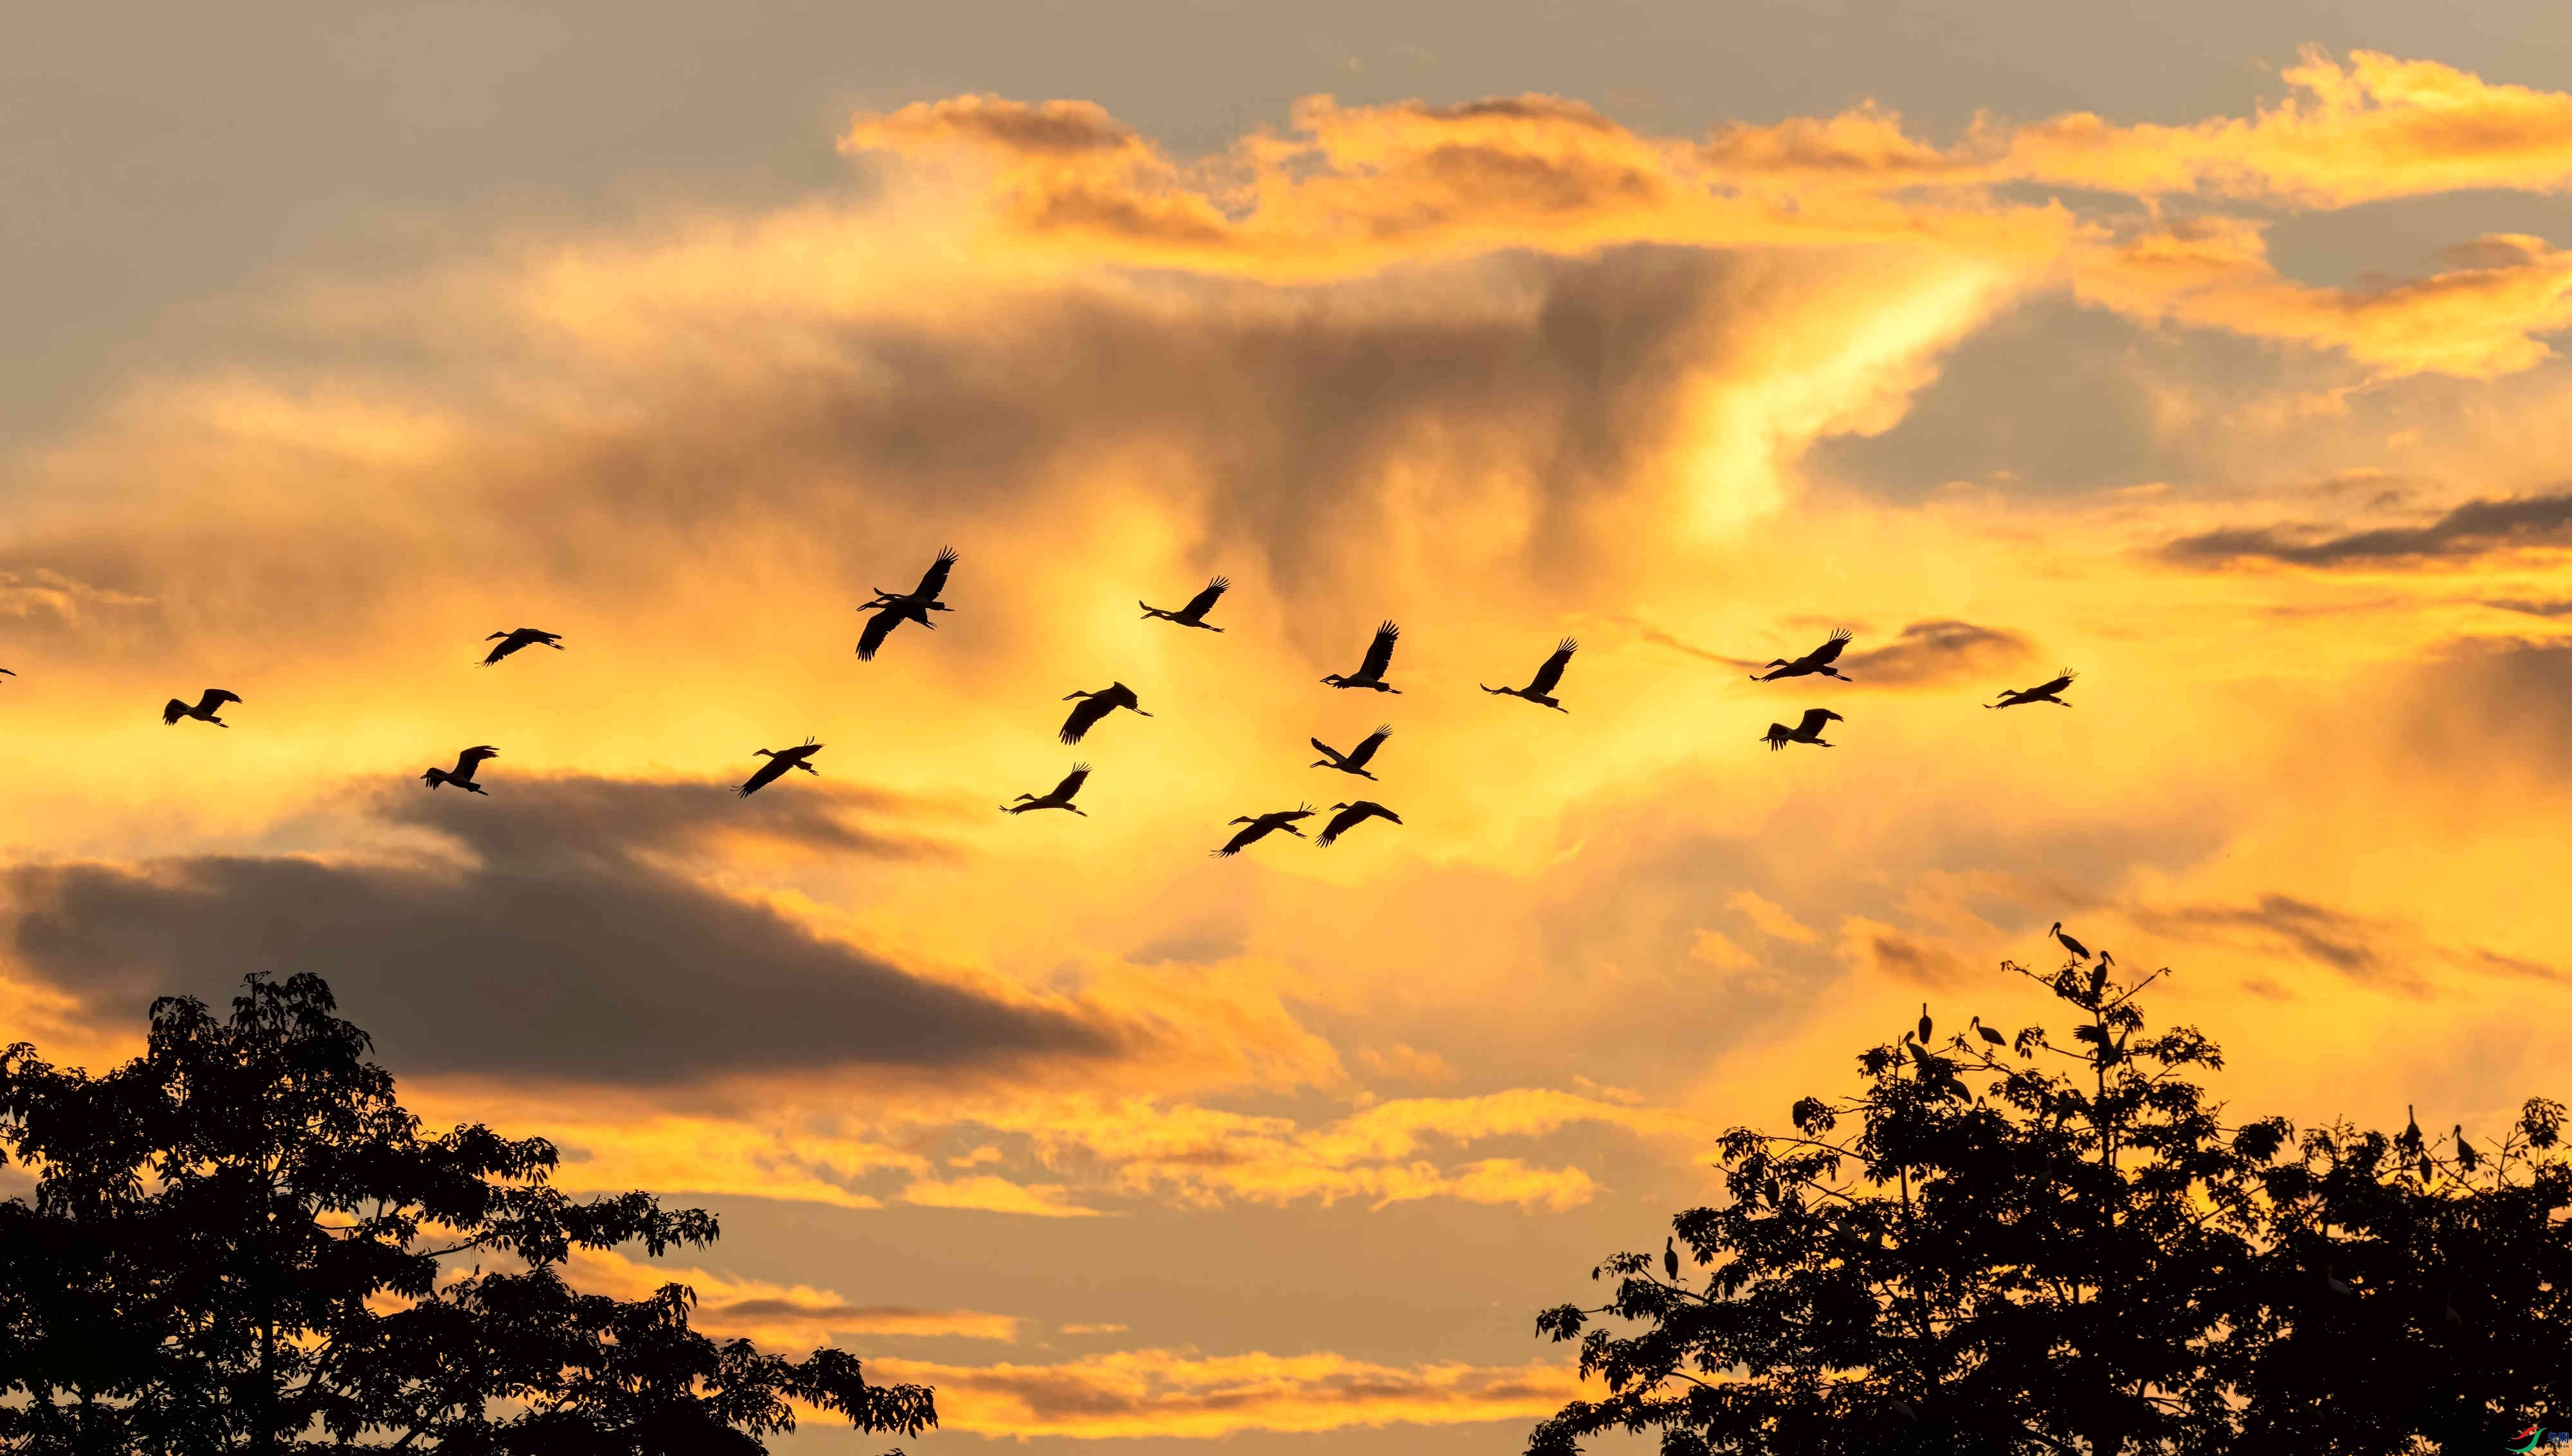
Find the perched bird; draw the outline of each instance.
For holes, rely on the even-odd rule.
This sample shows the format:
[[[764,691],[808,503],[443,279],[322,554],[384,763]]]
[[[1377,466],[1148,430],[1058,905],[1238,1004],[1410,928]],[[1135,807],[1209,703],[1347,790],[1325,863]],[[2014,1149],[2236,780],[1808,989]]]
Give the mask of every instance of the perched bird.
[[[1315,737],[1308,739],[1326,757],[1307,766],[1328,766],[1374,780],[1375,776],[1365,766],[1391,733],[1390,725],[1382,725],[1345,755]]]
[[[1085,816],[1085,812],[1071,802],[1090,771],[1087,763],[1076,763],[1068,774],[1049,792],[1041,796],[1023,792],[1015,797],[1021,801],[999,806],[1006,812],[1016,814],[1036,809],[1057,808]]]
[[[1993,1046],[2006,1046],[2007,1039],[2001,1032],[1980,1023],[1978,1015],[1971,1019],[1969,1024],[1983,1041]]]
[[[1294,821],[1310,816],[1314,811],[1308,804],[1292,811],[1277,811],[1254,817],[1240,816],[1228,822],[1249,826],[1240,830],[1222,847],[1211,852],[1217,857],[1229,857],[1273,831],[1282,829],[1301,838],[1302,832],[1294,827]]]
[[[896,603],[908,603],[924,611],[950,611],[954,609],[938,601],[959,556],[952,548],[943,547],[934,563],[925,573],[917,589],[909,594],[892,594],[876,587],[877,598],[859,609],[868,610]]]
[[[2079,675],[2073,669],[2061,669],[2058,677],[2037,687],[2024,690],[2004,690],[1998,695],[2000,702],[1982,705],[1987,708],[2005,708],[2040,702],[2069,707],[2057,695],[2071,684]]]
[[[1809,653],[1791,662],[1781,659],[1774,660],[1766,666],[1774,671],[1749,675],[1752,680],[1763,682],[1816,674],[1853,682],[1833,666],[1853,635],[1848,629],[1834,630],[1826,642]]]
[[[745,798],[780,777],[791,768],[798,768],[818,776],[818,771],[808,759],[825,745],[808,737],[804,744],[784,750],[754,749],[754,755],[770,757],[771,761],[758,770],[735,791]]]
[[[2073,956],[2075,960],[2087,960],[2091,953],[2082,943],[2062,930],[2062,924],[2058,920],[2050,929],[2049,934],[2058,940]]]
[[[1160,619],[1179,625],[1221,633],[1224,629],[1207,625],[1203,619],[1229,587],[1228,577],[1216,576],[1210,580],[1209,584],[1175,612],[1154,608],[1137,600],[1143,612],[1143,620]]]
[[[230,727],[216,716],[224,704],[243,702],[237,695],[223,689],[207,689],[193,709],[178,699],[170,700],[163,711],[164,726],[174,725],[183,718],[195,719],[222,727]]]
[[[1399,635],[1399,629],[1392,621],[1386,621],[1377,630],[1360,668],[1354,675],[1328,675],[1318,681],[1339,689],[1363,688],[1399,694],[1400,690],[1392,688],[1383,681],[1383,676],[1389,667],[1394,647]]]
[[[1530,685],[1524,689],[1496,688],[1479,684],[1487,694],[1517,696],[1529,702],[1566,712],[1557,700],[1549,696],[1559,683],[1570,660],[1580,647],[1575,639],[1568,637],[1561,641],[1556,652],[1540,667]]]
[[[1675,1253],[1673,1237],[1665,1235],[1665,1245],[1663,1263],[1666,1276],[1673,1281],[1677,1280],[1679,1268],[1678,1258]]]
[[[526,647],[540,644],[561,651],[560,635],[532,628],[520,628],[512,631],[491,634],[485,641],[497,641],[499,645],[491,650],[479,666],[490,667]]]
[[[1932,1038],[1933,1024],[1926,1003],[1923,1003],[1923,1009],[1917,1025],[1918,1041],[1925,1047]]]
[[[2412,1105],[2406,1105],[2406,1128],[2400,1136],[2399,1145],[2406,1149],[2418,1149],[2424,1146],[2422,1135],[2416,1123],[2416,1108]]]
[[[452,770],[430,766],[421,776],[432,790],[442,785],[454,785],[477,795],[485,792],[474,780],[474,775],[480,763],[498,754],[491,745],[477,745],[461,751]]]
[[[2089,995],[2094,1004],[2102,997],[2108,980],[2108,963],[2104,958],[2093,966],[2089,980]]]
[[[880,604],[870,604],[874,614],[862,630],[856,653],[862,662],[872,662],[894,630],[905,621],[917,622],[927,630],[936,630],[926,614],[930,606],[907,598],[896,598]]]
[[[2474,1172],[2478,1166],[2479,1156],[2465,1138],[2460,1125],[2455,1125],[2453,1137],[2456,1150],[2456,1160],[2461,1170],[2468,1174]]]
[[[2325,1284],[2330,1291],[2345,1295],[2354,1295],[2353,1284],[2336,1276],[2334,1268],[2326,1263],[2325,1270]]]
[[[1797,727],[1791,729],[1781,724],[1773,723],[1762,740],[1768,743],[1773,752],[1779,750],[1789,742],[1801,742],[1827,747],[1833,746],[1819,736],[1824,723],[1843,720],[1841,715],[1822,709],[1808,709],[1803,714]]]
[[[1066,744],[1077,744],[1091,728],[1118,708],[1130,710],[1141,716],[1153,716],[1139,708],[1138,701],[1133,691],[1118,682],[1106,690],[1076,692],[1065,697],[1064,701],[1083,700],[1071,711],[1059,732],[1059,739]]]
[[[1329,847],[1344,833],[1370,817],[1381,817],[1398,825],[1403,822],[1397,814],[1378,803],[1368,800],[1359,800],[1335,804],[1331,806],[1340,811],[1331,819],[1315,842],[1319,847]]]

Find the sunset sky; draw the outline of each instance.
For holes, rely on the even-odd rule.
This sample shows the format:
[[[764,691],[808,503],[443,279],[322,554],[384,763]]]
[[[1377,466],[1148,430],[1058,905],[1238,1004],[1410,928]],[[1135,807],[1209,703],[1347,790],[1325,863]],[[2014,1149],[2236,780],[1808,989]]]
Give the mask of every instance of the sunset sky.
[[[2533,4],[779,4],[30,9],[0,66],[0,1036],[94,1068],[132,1053],[155,995],[229,996],[249,971],[323,973],[423,1117],[555,1139],[574,1190],[647,1188],[722,1215],[712,1250],[575,1262],[593,1289],[694,1283],[701,1327],[798,1353],[831,1341],[937,1391],[945,1426],[910,1452],[1501,1453],[1581,1387],[1532,1318],[1716,1192],[1715,1137],[1853,1083],[1853,1054],[1913,1020],[2062,1023],[2001,961],[2053,962],[2049,923],[2172,978],[2147,1006],[2226,1045],[2221,1094],[2242,1111],[2491,1132],[2572,1065],[2572,9]],[[1215,859],[1234,816],[1363,796],[1399,811],[1326,849],[1281,835]],[[943,545],[960,552],[942,617],[858,661],[859,603],[912,585]],[[1851,683],[1745,681],[1848,627]],[[1115,680],[1143,704],[1062,746],[1063,695]],[[1477,691],[1522,682],[1571,635],[1564,715]],[[1390,618],[1399,697],[1330,690]],[[1216,635],[1137,620],[1225,574]],[[995,812],[1084,760],[1083,816]],[[741,800],[727,786],[810,734],[819,767]],[[1390,722],[1374,784],[1305,765]],[[470,743],[497,745],[476,798],[417,781]],[[1755,741],[1810,706],[1838,711],[1828,750]],[[816,1421],[781,1450],[872,1455],[894,1443]],[[158,718],[209,685],[239,693],[225,728]],[[485,635],[524,625],[565,639],[481,670]],[[1978,704],[2077,668],[2066,709]]]

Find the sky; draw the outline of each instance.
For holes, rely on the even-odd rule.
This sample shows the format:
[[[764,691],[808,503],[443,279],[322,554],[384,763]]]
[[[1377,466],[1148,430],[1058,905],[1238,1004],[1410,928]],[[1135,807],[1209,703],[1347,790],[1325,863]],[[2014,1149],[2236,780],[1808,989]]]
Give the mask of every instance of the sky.
[[[0,68],[0,1036],[94,1067],[132,1053],[153,996],[227,997],[248,972],[322,972],[423,1117],[555,1139],[572,1190],[647,1188],[722,1216],[713,1249],[582,1257],[575,1281],[619,1293],[690,1281],[701,1327],[795,1352],[839,1342],[879,1377],[934,1383],[945,1424],[910,1452],[1455,1454],[1505,1450],[1582,1387],[1534,1313],[1601,1294],[1589,1270],[1716,1196],[1715,1139],[1855,1082],[1853,1055],[1932,1013],[2017,1028],[2053,1013],[2003,962],[2052,965],[2055,920],[2132,968],[2171,968],[2146,1010],[2225,1044],[2219,1093],[2243,1113],[2498,1132],[2526,1096],[2566,1096],[2572,715],[2571,11],[2530,5],[959,5],[923,7],[60,7],[27,16]],[[1396,810],[1325,849],[1281,834],[1219,859],[1231,818],[1360,797]],[[959,552],[943,614],[858,661],[859,603],[912,585],[943,546]],[[1849,683],[1747,679],[1846,628]],[[1142,704],[1062,745],[1063,695],[1116,682]],[[737,799],[754,752],[812,738],[817,769]],[[1571,636],[1563,715],[1501,697]],[[1332,690],[1390,619],[1398,696]],[[996,812],[1084,761],[1083,815]],[[1141,620],[1224,575],[1217,635]],[[417,781],[472,743],[496,745],[477,798]],[[1373,783],[1307,765],[1389,724]],[[1828,749],[1756,741],[1810,707],[1837,711]],[[781,1450],[872,1454],[890,1443],[814,1422]],[[221,728],[157,713],[214,685],[241,695]],[[485,635],[525,625],[563,635],[485,670]],[[2070,667],[2070,706],[1984,710]]]

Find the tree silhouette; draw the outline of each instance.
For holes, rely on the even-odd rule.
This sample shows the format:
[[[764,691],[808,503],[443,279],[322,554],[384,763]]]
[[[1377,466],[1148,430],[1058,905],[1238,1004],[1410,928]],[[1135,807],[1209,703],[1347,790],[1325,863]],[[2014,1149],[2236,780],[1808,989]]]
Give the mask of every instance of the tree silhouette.
[[[45,1065],[23,1042],[0,1054],[0,1148],[36,1175],[35,1197],[0,1204],[0,1445],[43,1453],[337,1450],[349,1443],[468,1456],[763,1452],[762,1436],[794,1429],[793,1400],[850,1417],[860,1429],[916,1434],[937,1422],[929,1388],[867,1385],[855,1357],[827,1347],[795,1362],[689,1329],[693,1292],[675,1283],[633,1302],[572,1291],[557,1271],[571,1250],[639,1242],[651,1255],[716,1239],[717,1219],[701,1210],[668,1211],[643,1192],[576,1202],[546,1184],[558,1154],[544,1139],[508,1140],[478,1125],[423,1139],[359,1028],[339,1019],[324,981],[301,974],[281,984],[253,975],[226,1022],[193,997],[156,1000],[146,1055],[101,1077]]]
[[[2433,1152],[2414,1127],[2395,1138],[2334,1125],[2302,1134],[2278,1117],[2232,1126],[2193,1074],[2223,1067],[2220,1049],[2191,1027],[2149,1035],[2137,995],[2166,970],[2129,989],[2076,962],[2049,976],[2004,962],[2082,1013],[2068,1048],[2031,1026],[2001,1044],[1911,1033],[1860,1054],[1861,1094],[1795,1103],[1792,1135],[1733,1129],[1720,1142],[1726,1206],[1681,1213],[1671,1224],[1699,1267],[1668,1276],[1648,1253],[1616,1253],[1592,1273],[1618,1278],[1608,1305],[1546,1310],[1538,1331],[1581,1344],[1581,1373],[1605,1380],[1607,1399],[1572,1403],[1531,1433],[1530,1456],[1566,1456],[1603,1431],[1657,1432],[1662,1453],[2175,1453],[2492,1450],[2548,1411],[2572,1408],[2572,1165],[2554,1154],[2565,1109],[2538,1098],[2497,1146]],[[1628,1322],[1627,1333],[1591,1325],[1601,1314]]]

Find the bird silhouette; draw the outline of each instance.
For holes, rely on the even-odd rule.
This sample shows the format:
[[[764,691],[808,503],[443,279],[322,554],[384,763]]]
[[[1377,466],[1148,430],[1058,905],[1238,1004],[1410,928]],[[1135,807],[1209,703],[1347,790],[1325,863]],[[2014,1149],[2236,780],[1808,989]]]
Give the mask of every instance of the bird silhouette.
[[[497,641],[499,645],[491,650],[479,666],[490,667],[526,647],[540,644],[561,651],[560,635],[533,628],[520,628],[515,630],[491,634],[485,641]]]
[[[0,668],[0,676],[16,676],[12,671],[4,668]]]
[[[2004,690],[1998,695],[2000,702],[1983,705],[1986,709],[2011,707],[2041,702],[2068,707],[2057,695],[2080,676],[2071,668],[2063,668],[2055,679],[2036,687],[2024,690]]]
[[[1216,576],[1181,608],[1173,612],[1155,608],[1137,600],[1143,612],[1143,620],[1165,620],[1181,626],[1221,633],[1224,629],[1210,626],[1202,620],[1231,585],[1227,577]]]
[[[933,564],[925,573],[917,589],[910,594],[893,594],[876,587],[876,598],[859,610],[869,610],[895,603],[910,603],[923,611],[951,611],[955,609],[938,601],[959,555],[951,547],[943,547]]]
[[[207,688],[194,708],[177,699],[170,700],[163,710],[163,721],[166,726],[174,725],[183,718],[195,719],[222,727],[230,727],[216,716],[224,704],[243,702],[238,696],[227,690]]]
[[[1526,701],[1568,713],[1551,694],[1560,681],[1571,658],[1578,651],[1579,645],[1575,639],[1568,637],[1561,641],[1556,652],[1540,667],[1531,683],[1525,688],[1496,688],[1479,684],[1487,694],[1517,696]]]
[[[2071,953],[2076,961],[2089,959],[2090,952],[2081,942],[2063,931],[2061,922],[2057,921],[2051,926],[2049,933],[2060,942],[2065,949]]]
[[[785,774],[791,768],[798,768],[818,776],[818,771],[808,759],[825,745],[809,737],[804,744],[783,750],[755,749],[754,756],[767,756],[771,759],[735,790],[739,796],[746,797]]]
[[[2460,1124],[2455,1126],[2453,1136],[2456,1153],[2456,1161],[2463,1172],[2469,1174],[2476,1170],[2480,1157],[2466,1140]]]
[[[1917,1026],[1918,1040],[1924,1047],[1932,1040],[1933,1024],[1925,1001]]]
[[[1340,689],[1365,688],[1380,692],[1401,693],[1383,682],[1383,675],[1388,670],[1399,630],[1394,622],[1386,621],[1378,629],[1357,673],[1345,676],[1336,674],[1323,677],[1320,682]]]
[[[1981,1024],[1978,1015],[1970,1020],[1969,1025],[1983,1041],[1993,1046],[2005,1046],[2007,1041],[2006,1036],[1997,1030]]]
[[[475,771],[484,760],[497,755],[497,749],[489,745],[477,745],[461,751],[452,770],[430,766],[420,777],[433,790],[442,785],[454,785],[477,795],[485,792],[474,780]]]
[[[1808,709],[1803,714],[1797,727],[1791,729],[1781,724],[1772,723],[1763,739],[1775,752],[1790,742],[1802,742],[1826,747],[1835,746],[1819,737],[1824,723],[1844,720],[1836,713],[1822,709]]]
[[[1365,766],[1391,733],[1390,725],[1382,725],[1344,755],[1317,737],[1308,739],[1314,747],[1326,757],[1307,766],[1328,766],[1372,780],[1376,778]]]
[[[1853,635],[1849,630],[1841,629],[1833,632],[1825,643],[1795,661],[1776,659],[1766,666],[1774,671],[1749,675],[1752,680],[1764,682],[1816,674],[1853,682],[1833,666]]]
[[[1370,817],[1381,817],[1399,825],[1403,822],[1397,814],[1378,803],[1367,799],[1333,804],[1334,809],[1341,810],[1328,823],[1315,842],[1320,847],[1329,847],[1344,833]]]
[[[1085,817],[1085,812],[1070,802],[1089,774],[1089,765],[1084,762],[1074,764],[1072,769],[1052,790],[1041,796],[1023,792],[1016,796],[1017,802],[1000,806],[1006,813],[1017,814],[1032,810],[1052,808],[1065,809]]]
[[[1294,827],[1294,821],[1310,816],[1315,811],[1308,804],[1291,811],[1276,811],[1254,817],[1240,816],[1228,822],[1247,826],[1234,834],[1226,844],[1211,853],[1217,857],[1230,857],[1273,831],[1280,830],[1302,837],[1302,831]]]
[[[936,630],[927,614],[932,606],[907,598],[892,598],[859,610],[872,610],[874,614],[862,630],[856,653],[862,662],[872,662],[894,630],[905,621],[917,622],[927,630]]]
[[[1666,1276],[1674,1282],[1678,1277],[1679,1263],[1674,1248],[1674,1239],[1670,1236],[1665,1235],[1665,1245],[1663,1261]]]
[[[1060,740],[1066,744],[1077,744],[1091,728],[1119,707],[1147,717],[1152,715],[1140,709],[1135,694],[1118,681],[1105,690],[1076,692],[1066,696],[1063,701],[1082,700],[1069,714],[1059,733]]]

